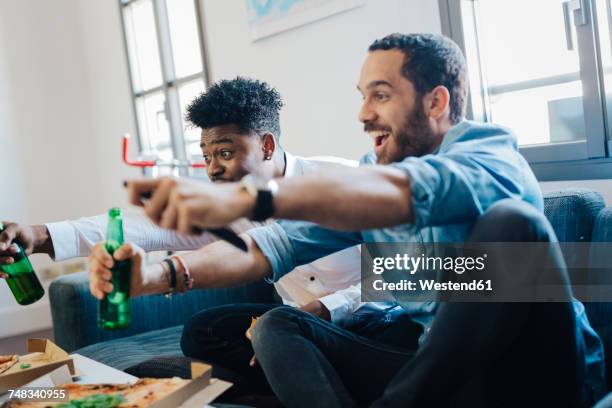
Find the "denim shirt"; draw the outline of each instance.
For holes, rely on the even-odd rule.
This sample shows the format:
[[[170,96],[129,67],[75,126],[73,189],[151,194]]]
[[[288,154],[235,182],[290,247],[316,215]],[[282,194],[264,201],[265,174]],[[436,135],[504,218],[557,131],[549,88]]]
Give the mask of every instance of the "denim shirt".
[[[366,230],[358,232],[343,232],[324,228],[310,222],[294,221],[279,221],[266,227],[251,230],[247,233],[254,239],[272,266],[272,280],[277,280],[296,266],[359,243],[394,242],[411,243],[426,242],[462,242],[466,240],[475,220],[500,199],[511,198],[526,201],[543,212],[543,198],[537,181],[527,162],[519,152],[516,136],[507,129],[496,125],[462,121],[449,130],[437,150],[431,154],[419,157],[408,157],[401,161],[389,165],[406,173],[409,179],[412,193],[413,222],[386,228]],[[603,347],[599,338],[590,326],[582,304],[575,300],[574,305],[578,332],[584,341],[580,346],[584,350],[587,389],[594,398],[598,398],[605,388],[604,379]],[[436,302],[397,301],[413,319],[424,327],[423,339],[428,333],[434,319],[437,306]],[[361,160],[361,165],[374,164],[374,156],[370,152]]]

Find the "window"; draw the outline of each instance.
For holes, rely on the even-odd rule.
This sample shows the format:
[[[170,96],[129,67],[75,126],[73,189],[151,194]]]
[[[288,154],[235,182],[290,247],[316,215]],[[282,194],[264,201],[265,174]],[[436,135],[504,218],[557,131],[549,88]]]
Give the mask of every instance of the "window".
[[[470,84],[468,118],[507,125],[516,132],[521,151],[530,163],[540,180],[612,178],[612,51],[610,39],[612,28],[611,0],[439,0],[443,32],[458,43],[466,54]]]
[[[185,107],[192,99],[205,90],[208,76],[204,45],[200,5],[198,0],[119,0],[124,30],[130,73],[141,155],[157,157],[165,161],[175,160],[183,161],[201,156],[199,145],[199,131],[188,127],[184,120]]]

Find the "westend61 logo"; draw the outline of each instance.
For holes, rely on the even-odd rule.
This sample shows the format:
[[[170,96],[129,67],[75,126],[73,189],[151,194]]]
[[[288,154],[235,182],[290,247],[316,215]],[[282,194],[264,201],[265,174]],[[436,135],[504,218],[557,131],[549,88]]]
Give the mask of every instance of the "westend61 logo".
[[[612,243],[506,242],[369,242],[361,246],[361,302],[383,302],[387,301],[412,302],[564,302],[574,300],[612,302],[612,256]],[[572,277],[581,277],[572,284]]]
[[[379,275],[388,270],[403,270],[409,272],[412,276],[419,271],[452,271],[458,274],[463,274],[464,272],[481,271],[485,269],[485,261],[487,254],[476,257],[454,257],[426,256],[423,254],[417,257],[406,254],[397,254],[393,257],[377,257],[372,259],[373,263],[372,273]]]

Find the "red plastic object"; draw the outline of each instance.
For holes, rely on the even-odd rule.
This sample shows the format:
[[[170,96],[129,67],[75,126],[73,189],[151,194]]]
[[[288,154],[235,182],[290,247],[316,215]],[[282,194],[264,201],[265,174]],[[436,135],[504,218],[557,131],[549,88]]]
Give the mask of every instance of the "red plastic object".
[[[173,167],[180,167],[203,168],[207,167],[205,163],[197,163],[189,162],[185,165],[177,165],[173,163],[165,163],[157,161],[130,160],[128,156],[128,147],[129,143],[130,135],[126,133],[123,135],[122,142],[122,156],[124,163],[130,166],[143,168],[148,167],[162,167],[166,166]]]

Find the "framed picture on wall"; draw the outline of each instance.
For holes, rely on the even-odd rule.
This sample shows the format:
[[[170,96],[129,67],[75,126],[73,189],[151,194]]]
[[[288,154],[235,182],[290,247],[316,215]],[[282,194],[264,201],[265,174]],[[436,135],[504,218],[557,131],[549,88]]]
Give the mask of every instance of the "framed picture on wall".
[[[253,41],[274,35],[278,33],[316,21],[363,5],[366,0],[245,0],[247,4],[248,17],[251,34]]]

